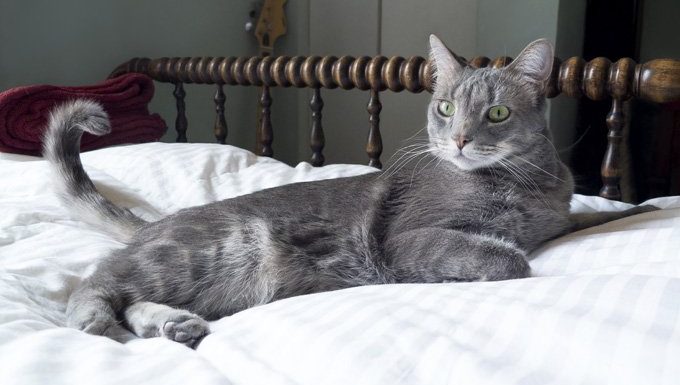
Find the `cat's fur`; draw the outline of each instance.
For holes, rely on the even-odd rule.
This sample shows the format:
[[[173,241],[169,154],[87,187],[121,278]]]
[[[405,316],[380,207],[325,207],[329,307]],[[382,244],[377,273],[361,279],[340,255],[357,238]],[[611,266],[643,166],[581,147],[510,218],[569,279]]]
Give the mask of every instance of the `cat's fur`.
[[[151,224],[118,207],[99,194],[82,167],[78,154],[82,130],[99,136],[109,131],[107,116],[97,104],[79,100],[55,110],[47,133],[44,154],[54,166],[67,203],[87,219],[119,237],[127,246],[110,254],[71,296],[67,309],[68,325],[95,334],[102,334],[121,321],[139,337],[162,336],[192,346],[210,331],[206,320],[225,316],[253,306],[296,295],[371,284],[489,280],[500,280],[527,277],[531,272],[525,256],[540,244],[569,230],[569,204],[573,188],[571,174],[556,156],[546,125],[544,86],[552,67],[552,47],[545,39],[531,43],[507,69],[471,69],[456,57],[435,37],[431,36],[431,57],[436,66],[436,85],[428,114],[429,152],[420,163],[414,162],[396,171],[329,180],[292,184],[184,210]],[[505,104],[512,113],[503,123],[490,123],[486,115],[490,106]],[[439,100],[454,102],[457,112],[449,119],[436,112]],[[456,144],[464,135],[467,141],[461,151]]]

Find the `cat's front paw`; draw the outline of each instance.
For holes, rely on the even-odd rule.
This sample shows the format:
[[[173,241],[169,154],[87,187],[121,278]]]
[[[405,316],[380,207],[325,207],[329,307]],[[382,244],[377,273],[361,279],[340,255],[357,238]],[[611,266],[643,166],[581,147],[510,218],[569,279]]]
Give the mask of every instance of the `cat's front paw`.
[[[467,279],[459,278],[446,278],[441,281],[441,283],[456,283],[473,282],[479,280],[479,278],[477,277],[475,278],[465,278]]]
[[[658,207],[653,205],[640,205],[642,206],[637,206],[626,211],[630,212],[630,215],[640,214],[650,212],[661,210],[662,209]]]
[[[169,318],[164,324],[161,330],[161,336],[169,339],[173,341],[181,343],[191,348],[195,348],[205,336],[210,333],[209,325],[208,322],[196,315],[186,312],[178,312],[178,313]]]

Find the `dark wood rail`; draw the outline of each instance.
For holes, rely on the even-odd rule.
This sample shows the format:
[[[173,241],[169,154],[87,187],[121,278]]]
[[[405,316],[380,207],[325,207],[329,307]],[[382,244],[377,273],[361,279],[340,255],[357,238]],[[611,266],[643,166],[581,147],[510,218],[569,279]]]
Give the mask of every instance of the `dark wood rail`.
[[[381,168],[382,141],[379,127],[381,104],[378,92],[385,91],[418,93],[432,88],[432,65],[425,58],[417,56],[406,58],[397,56],[389,58],[382,56],[369,57],[301,56],[234,57],[135,58],[117,67],[108,77],[113,77],[132,72],[145,74],[158,81],[174,83],[178,110],[176,125],[179,141],[186,141],[187,122],[184,113],[184,83],[217,84],[215,133],[218,143],[225,143],[227,133],[222,85],[262,86],[264,91],[260,100],[262,115],[257,153],[261,155],[272,156],[273,134],[270,113],[271,97],[268,87],[306,87],[315,89],[310,104],[313,124],[310,133],[311,161],[316,167],[323,164],[324,136],[321,121],[322,100],[320,88],[332,88],[370,90],[368,105],[369,125],[366,149],[370,165]],[[656,103],[680,101],[680,60],[658,59],[639,64],[626,57],[615,62],[599,57],[587,62],[577,56],[563,61],[555,57],[552,74],[547,89],[547,97],[553,98],[561,94],[571,97],[586,97],[593,100],[612,99],[612,107],[607,118],[608,132],[608,147],[602,165],[603,187],[599,195],[612,199],[621,199],[619,185],[621,173],[618,161],[622,143],[622,128],[629,118],[622,113],[622,103],[633,97]],[[500,68],[510,63],[513,58],[505,57],[496,58],[476,57],[468,61],[471,66]]]
[[[356,58],[348,56],[337,58],[333,56],[281,57],[225,57],[161,58],[157,59],[135,58],[117,67],[108,77],[113,77],[132,72],[143,73],[160,82],[281,87],[339,88],[399,92],[405,90],[416,93],[426,90],[431,91],[431,64],[420,56],[405,58],[396,56],[389,58],[381,56]],[[594,100],[601,100],[608,97],[623,98],[635,97],[652,102],[660,103],[680,100],[680,60],[670,59],[657,59],[639,65],[631,59],[625,58],[613,63],[607,59],[600,57],[587,62],[577,56],[563,61],[556,57],[547,95],[551,98],[563,94],[572,97],[585,96]],[[476,57],[468,62],[475,68],[488,67],[500,68],[508,64],[512,59],[508,57],[500,57],[492,60],[486,57]]]

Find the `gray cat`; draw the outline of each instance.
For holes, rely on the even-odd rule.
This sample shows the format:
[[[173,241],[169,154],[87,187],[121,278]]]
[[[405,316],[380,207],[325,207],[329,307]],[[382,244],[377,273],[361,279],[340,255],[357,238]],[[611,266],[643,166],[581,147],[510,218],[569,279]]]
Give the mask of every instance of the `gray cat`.
[[[530,43],[506,69],[473,69],[448,50],[437,37],[430,36],[431,58],[436,67],[436,84],[428,112],[428,143],[418,162],[402,162],[390,171],[346,178],[292,184],[184,210],[153,223],[146,222],[101,196],[83,169],[78,153],[82,131],[101,136],[110,131],[108,118],[98,104],[77,100],[54,111],[45,140],[44,153],[55,169],[65,202],[85,219],[122,239],[128,246],[112,252],[72,294],[67,308],[68,326],[102,336],[121,322],[139,337],[163,337],[194,347],[210,330],[207,322],[258,305],[296,295],[374,284],[518,279],[531,275],[526,255],[543,242],[578,227],[603,222],[603,218],[580,218],[578,223],[569,220],[569,205],[573,187],[570,171],[560,162],[550,141],[544,113],[545,105],[544,88],[552,68],[553,50],[548,40]],[[607,220],[631,213],[606,214]]]

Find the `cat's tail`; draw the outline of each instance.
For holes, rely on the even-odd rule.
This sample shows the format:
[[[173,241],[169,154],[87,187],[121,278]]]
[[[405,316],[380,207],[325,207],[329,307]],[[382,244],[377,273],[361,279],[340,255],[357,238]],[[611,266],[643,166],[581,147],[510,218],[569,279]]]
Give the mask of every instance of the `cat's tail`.
[[[53,179],[58,188],[63,201],[70,210],[74,210],[80,219],[113,235],[120,240],[125,241],[145,222],[128,210],[118,207],[99,193],[84,169],[80,159],[80,144],[83,131],[99,136],[109,133],[111,129],[108,116],[100,105],[92,101],[80,99],[68,102],[55,108],[51,114],[43,142],[43,155],[51,164],[53,171]]]

